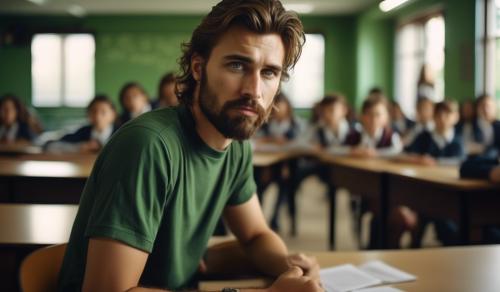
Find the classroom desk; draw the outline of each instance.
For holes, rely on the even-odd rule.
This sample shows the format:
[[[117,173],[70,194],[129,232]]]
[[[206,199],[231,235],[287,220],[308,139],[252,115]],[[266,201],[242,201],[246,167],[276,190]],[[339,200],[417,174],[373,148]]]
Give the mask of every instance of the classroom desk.
[[[354,252],[310,253],[316,256],[321,266],[325,267],[347,263],[360,264],[370,260],[380,260],[417,276],[417,281],[392,285],[407,292],[435,292],[447,291],[460,292],[489,292],[500,291],[500,278],[497,273],[500,269],[500,245],[485,246],[457,247],[410,250],[382,251]]]
[[[382,159],[362,159],[345,156],[336,156],[326,153],[318,153],[317,156],[322,163],[326,163],[330,165],[330,177],[332,184],[336,187],[346,188],[353,194],[361,196],[363,199],[368,200],[372,211],[385,218],[387,213],[386,203],[387,185],[387,176],[384,165],[388,162]],[[335,198],[330,198],[329,239],[329,246],[330,250],[335,250]],[[379,234],[384,235],[379,237],[378,247],[385,247],[386,224],[378,224]]]
[[[478,241],[480,235],[477,227],[489,224],[500,225],[500,217],[498,213],[500,206],[500,187],[485,180],[471,179],[460,179],[457,167],[449,166],[425,166],[396,162],[386,159],[363,159],[348,157],[334,156],[323,153],[318,155],[319,160],[332,166],[330,178],[335,186],[347,188],[351,193],[358,194],[368,200],[372,211],[380,216],[378,248],[385,248],[388,239],[387,224],[389,210],[399,205],[406,205],[426,216],[437,218],[448,218],[453,219],[459,224],[461,244],[466,244]],[[331,200],[330,215],[330,249],[334,249],[335,231],[335,211],[334,200]]]
[[[326,268],[343,264],[349,264],[359,265],[371,260],[380,260],[409,273],[413,274],[417,277],[416,281],[390,285],[404,291],[411,292],[496,292],[500,290],[500,278],[497,274],[500,269],[500,245],[492,245],[488,246],[457,247],[410,250],[380,251],[326,252],[304,252],[316,257],[321,267]],[[199,286],[211,291],[215,291],[224,287],[237,287],[241,288],[258,287],[264,287],[270,282],[260,277],[252,280],[210,281],[200,282]]]
[[[74,219],[76,215],[78,207],[77,205],[70,205],[8,204],[0,204],[0,282],[2,285],[1,291],[19,291],[18,280],[18,274],[20,265],[25,257],[36,249],[48,245],[63,243],[68,241]]]
[[[78,209],[78,205],[65,205],[61,204],[57,205],[35,204],[0,204],[0,224],[1,228],[0,237],[0,246],[17,245],[47,245],[63,243],[68,241],[72,225]]]
[[[38,155],[25,155],[14,157],[0,157],[0,202],[35,203],[58,203],[77,204],[86,181],[90,173],[97,155],[58,155],[40,154]]]
[[[38,146],[33,145],[29,143],[19,142],[10,144],[0,144],[0,155],[3,156],[12,156],[28,154],[37,154],[42,153],[42,148]]]
[[[401,163],[392,163],[387,169],[389,185],[387,196],[387,205],[389,210],[399,205],[406,205],[417,211],[424,216],[434,218],[451,219],[458,223],[460,230],[460,243],[465,244],[478,241],[480,237],[478,228],[487,224],[500,225],[500,217],[497,213],[500,209],[500,185],[493,184],[485,180],[471,179],[460,179],[458,167],[446,166],[424,166]]]

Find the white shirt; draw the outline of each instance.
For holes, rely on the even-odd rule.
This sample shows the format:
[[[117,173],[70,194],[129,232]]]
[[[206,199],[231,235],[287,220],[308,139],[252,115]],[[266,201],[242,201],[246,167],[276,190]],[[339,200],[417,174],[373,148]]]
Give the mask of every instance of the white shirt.
[[[15,141],[18,132],[19,126],[17,122],[15,122],[15,123],[11,125],[12,126],[8,128],[4,125],[0,126],[0,139],[1,139],[5,136],[7,141]]]
[[[361,133],[361,141],[359,146],[364,147],[376,149],[380,156],[393,156],[398,154],[402,151],[403,147],[399,134],[394,132],[391,137],[391,146],[377,149],[378,143],[381,141],[384,131],[383,127],[376,130],[374,137],[370,136],[364,129]]]
[[[492,123],[489,122],[482,118],[478,118],[478,125],[483,135],[484,140],[482,144],[488,146],[494,143],[494,131]]]
[[[91,140],[97,140],[100,144],[104,146],[106,144],[113,132],[113,126],[111,125],[100,132],[98,131],[94,128],[92,128],[91,135]]]
[[[431,134],[432,138],[437,145],[438,145],[439,149],[441,149],[445,148],[447,144],[451,143],[455,135],[455,131],[454,128],[451,128],[443,135],[440,134],[436,131],[435,130],[431,132]]]
[[[320,126],[321,131],[323,131],[326,140],[328,145],[335,146],[339,146],[343,144],[346,138],[349,133],[350,128],[348,123],[347,120],[343,119],[340,123],[338,127],[337,132],[333,131],[331,128],[324,126]]]

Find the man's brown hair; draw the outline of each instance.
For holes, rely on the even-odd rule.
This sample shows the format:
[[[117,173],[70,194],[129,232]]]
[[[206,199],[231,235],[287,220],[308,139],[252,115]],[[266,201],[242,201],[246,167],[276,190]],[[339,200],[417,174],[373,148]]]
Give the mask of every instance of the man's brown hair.
[[[190,41],[182,45],[183,54],[179,61],[181,70],[176,89],[177,94],[181,103],[188,104],[192,104],[196,81],[192,75],[191,66],[191,59],[196,54],[208,60],[212,50],[215,46],[220,38],[231,26],[238,25],[242,26],[254,32],[263,34],[274,33],[279,34],[284,44],[285,50],[285,57],[282,72],[282,79],[288,76],[287,71],[295,65],[300,56],[305,37],[302,24],[296,13],[290,11],[286,11],[280,1],[276,0],[223,0],[213,7],[210,13],[203,19],[201,23],[194,31]]]

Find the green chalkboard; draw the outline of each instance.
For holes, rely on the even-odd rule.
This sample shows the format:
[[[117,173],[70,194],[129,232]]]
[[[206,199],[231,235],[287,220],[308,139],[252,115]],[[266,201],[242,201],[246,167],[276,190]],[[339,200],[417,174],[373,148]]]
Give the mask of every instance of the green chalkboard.
[[[181,43],[185,41],[189,40],[190,34],[177,34],[157,32],[134,32],[132,33],[101,33],[96,36],[96,92],[101,92],[106,93],[115,99],[121,86],[128,81],[136,81],[141,83],[146,89],[151,96],[155,96],[157,84],[162,75],[169,71],[178,71],[178,65],[177,61],[181,54]]]

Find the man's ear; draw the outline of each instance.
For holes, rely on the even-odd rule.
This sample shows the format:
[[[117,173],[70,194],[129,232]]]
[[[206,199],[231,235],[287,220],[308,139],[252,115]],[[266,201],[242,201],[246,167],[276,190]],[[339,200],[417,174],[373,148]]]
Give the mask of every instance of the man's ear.
[[[203,66],[205,61],[204,58],[197,54],[194,54],[191,59],[191,70],[193,77],[196,81],[200,81],[202,76],[203,70]]]

